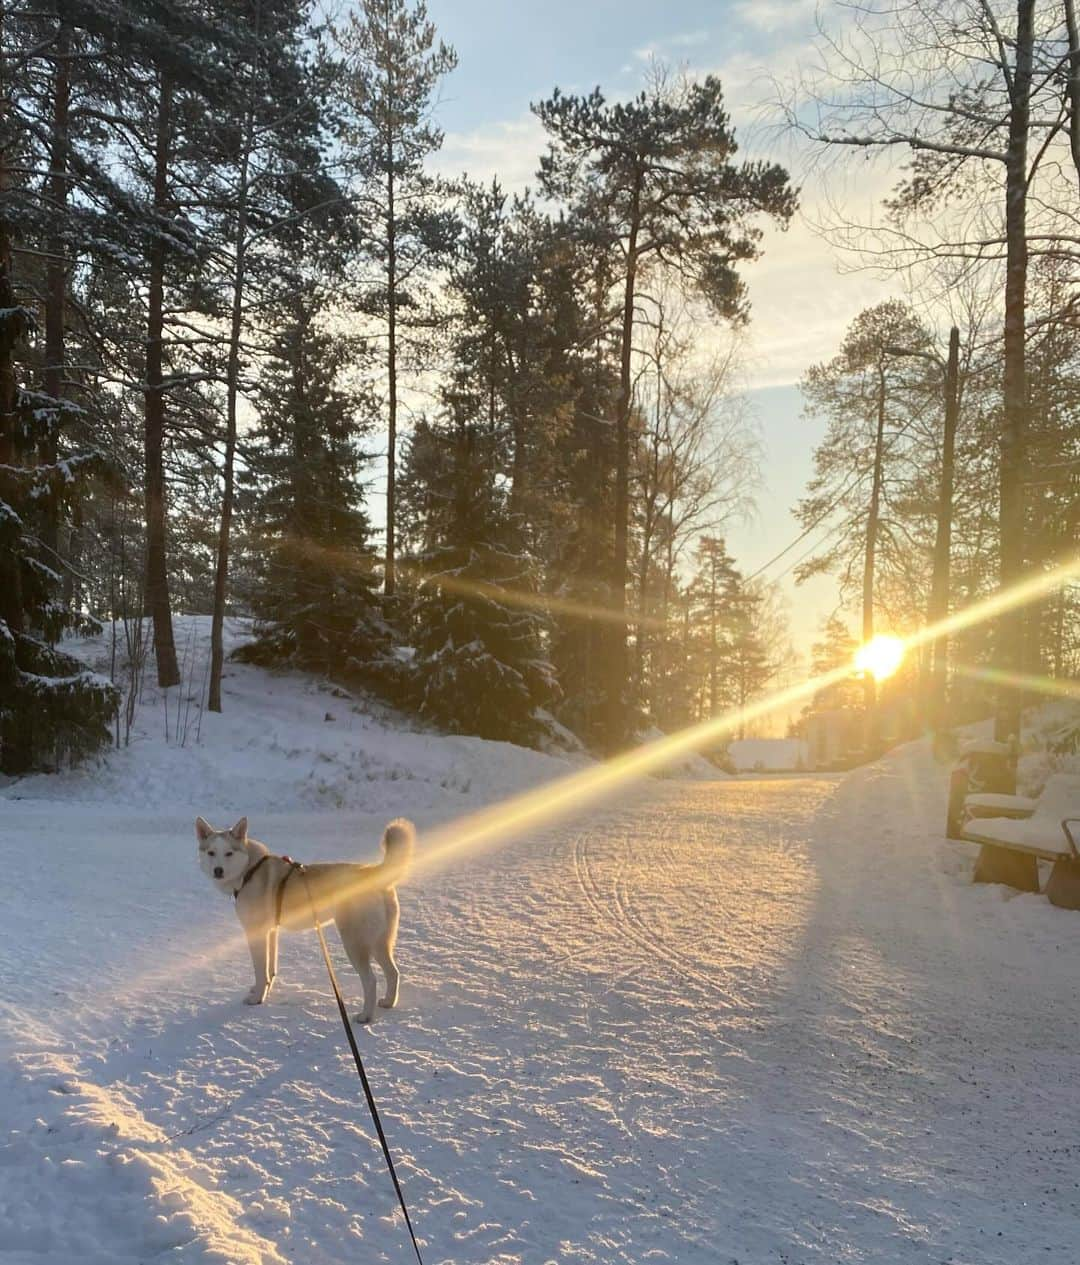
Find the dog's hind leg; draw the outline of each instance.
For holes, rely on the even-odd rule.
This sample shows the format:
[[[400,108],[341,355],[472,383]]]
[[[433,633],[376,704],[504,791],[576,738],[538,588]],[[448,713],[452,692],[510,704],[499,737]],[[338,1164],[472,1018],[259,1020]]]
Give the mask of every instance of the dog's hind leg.
[[[279,931],[276,927],[269,933],[268,940],[268,974],[270,986],[272,986],[278,972],[278,953]]]
[[[394,958],[392,945],[384,943],[376,948],[375,957],[385,977],[386,985],[386,991],[384,997],[380,999],[378,1004],[385,1008],[392,1008],[397,1005],[398,998],[400,974]]]
[[[363,990],[364,1000],[362,1013],[358,1017],[359,1022],[370,1023],[375,1014],[377,988],[375,975],[371,965],[371,960],[368,946],[356,929],[339,921],[337,925],[342,942],[350,961],[360,978]]]
[[[270,989],[271,977],[269,972],[270,960],[270,935],[264,930],[250,931],[245,927],[245,931],[254,969],[255,982],[245,999],[246,1004],[258,1005],[264,1001]]]

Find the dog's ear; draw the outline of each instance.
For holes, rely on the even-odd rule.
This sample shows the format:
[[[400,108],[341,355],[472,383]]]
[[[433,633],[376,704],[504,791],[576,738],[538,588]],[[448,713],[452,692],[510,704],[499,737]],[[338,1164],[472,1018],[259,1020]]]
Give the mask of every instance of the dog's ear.
[[[209,839],[214,833],[214,829],[203,817],[197,816],[195,824],[195,830],[196,836],[200,843]]]
[[[246,816],[240,819],[231,829],[229,833],[237,842],[241,843],[246,842],[248,822]]]

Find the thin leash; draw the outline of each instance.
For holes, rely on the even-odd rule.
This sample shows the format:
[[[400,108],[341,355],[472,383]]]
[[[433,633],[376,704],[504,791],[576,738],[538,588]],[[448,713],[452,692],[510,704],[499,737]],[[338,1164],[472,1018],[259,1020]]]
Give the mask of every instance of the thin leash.
[[[313,916],[313,922],[346,1036],[382,1150],[389,1173],[391,1177],[419,1265],[423,1265],[423,1260],[383,1127],[344,1001],[322,929],[319,923],[309,881],[303,865],[292,861],[294,869],[299,871],[304,880]],[[278,901],[278,920],[280,923],[281,891],[291,875],[291,870],[280,886]]]

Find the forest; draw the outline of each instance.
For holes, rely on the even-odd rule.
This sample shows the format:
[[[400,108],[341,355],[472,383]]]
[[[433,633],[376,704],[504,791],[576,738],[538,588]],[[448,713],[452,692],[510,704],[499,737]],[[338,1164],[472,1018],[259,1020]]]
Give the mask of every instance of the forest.
[[[547,143],[529,192],[438,174],[440,89],[458,62],[419,2],[363,0],[331,23],[304,0],[12,0],[0,12],[0,772],[50,769],[127,738],[145,674],[220,712],[226,617],[253,619],[249,661],[304,669],[376,695],[448,732],[603,753],[745,706],[801,672],[828,673],[882,629],[903,636],[1073,557],[1080,537],[1080,348],[1075,279],[1080,148],[1080,39],[1072,7],[1019,0],[1004,36],[993,5],[976,1],[855,7],[856,25],[774,89],[774,127],[818,160],[843,164],[885,149],[907,157],[880,221],[825,225],[839,247],[902,279],[906,295],[859,312],[832,358],[807,367],[801,384],[807,417],[826,424],[784,559],[799,577],[834,575],[838,602],[807,665],[795,659],[776,583],[730,555],[725,529],[752,511],[761,448],[739,383],[755,260],[799,212],[801,174],[786,162],[743,156],[720,78],[652,64],[634,95],[552,92],[531,104]],[[922,648],[889,686],[906,734],[994,713],[999,737],[1015,735],[1025,692],[1080,672],[1080,593],[1070,585]],[[106,678],[64,652],[65,633],[108,629],[113,668]],[[197,664],[173,635],[174,612],[211,616],[212,654]],[[878,704],[855,680],[824,689],[808,709]]]

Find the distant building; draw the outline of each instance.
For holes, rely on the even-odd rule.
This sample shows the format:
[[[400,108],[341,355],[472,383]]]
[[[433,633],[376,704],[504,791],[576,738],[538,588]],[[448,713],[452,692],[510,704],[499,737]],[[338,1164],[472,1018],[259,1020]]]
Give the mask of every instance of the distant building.
[[[815,770],[839,769],[849,767],[859,760],[864,744],[864,724],[862,711],[854,708],[837,708],[809,713],[805,723],[805,739],[808,752],[808,767]]]
[[[728,760],[736,772],[776,772],[804,770],[809,767],[807,745],[801,738],[762,738],[730,741],[726,749]]]

